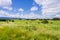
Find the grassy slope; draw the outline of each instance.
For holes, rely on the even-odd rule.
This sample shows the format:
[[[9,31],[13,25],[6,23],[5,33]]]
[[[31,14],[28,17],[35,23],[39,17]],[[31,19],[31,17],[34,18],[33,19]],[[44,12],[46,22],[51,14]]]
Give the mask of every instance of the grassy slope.
[[[15,20],[15,22],[0,22],[0,40],[60,40],[60,21],[52,21],[50,19],[48,24],[42,24],[40,20],[34,20],[36,21],[27,20],[29,21],[25,20]]]

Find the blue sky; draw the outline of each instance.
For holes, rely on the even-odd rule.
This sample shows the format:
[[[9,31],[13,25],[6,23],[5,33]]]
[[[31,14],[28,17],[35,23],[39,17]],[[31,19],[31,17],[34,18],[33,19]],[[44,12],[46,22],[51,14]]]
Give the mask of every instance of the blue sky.
[[[15,8],[19,8],[17,9],[22,8],[26,10],[28,10],[33,6],[32,3],[33,5],[33,0],[12,0],[13,4],[12,2],[12,6]]]
[[[0,17],[10,17],[23,18],[47,18],[60,17],[60,1],[59,3],[60,0],[0,0]]]
[[[39,14],[41,9],[41,7],[37,4],[33,1],[35,0],[12,0],[12,7],[15,9],[13,10],[17,9],[18,11],[19,8],[23,8],[25,13],[30,12],[31,7],[33,6],[37,6],[38,8],[38,10],[34,12]]]

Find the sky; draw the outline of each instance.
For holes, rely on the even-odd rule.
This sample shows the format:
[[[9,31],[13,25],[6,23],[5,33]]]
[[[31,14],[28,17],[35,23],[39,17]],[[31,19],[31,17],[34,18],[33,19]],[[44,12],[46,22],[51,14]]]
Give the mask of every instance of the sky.
[[[46,18],[50,18],[59,17],[60,19],[60,0],[0,0],[0,17],[7,17],[20,18],[29,18],[33,19],[38,18],[43,18],[41,19]]]

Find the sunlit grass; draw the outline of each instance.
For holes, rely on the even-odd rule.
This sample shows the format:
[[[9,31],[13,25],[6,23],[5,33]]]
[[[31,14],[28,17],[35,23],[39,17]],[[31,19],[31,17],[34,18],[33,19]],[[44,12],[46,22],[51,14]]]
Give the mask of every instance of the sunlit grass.
[[[0,40],[60,40],[60,21],[55,21],[51,20],[47,21],[50,23],[45,24],[41,23],[41,20],[33,20],[35,21],[27,20],[16,20],[13,22],[0,22]],[[51,22],[52,22],[52,23],[51,24]]]

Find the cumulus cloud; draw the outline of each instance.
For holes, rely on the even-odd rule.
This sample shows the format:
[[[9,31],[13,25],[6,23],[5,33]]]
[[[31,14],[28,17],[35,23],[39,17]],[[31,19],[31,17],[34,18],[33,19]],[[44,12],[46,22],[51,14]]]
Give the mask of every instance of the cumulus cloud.
[[[18,18],[22,18],[31,19],[42,18],[40,15],[36,14],[33,12],[31,12],[27,14],[16,13],[10,14],[9,12],[2,10],[0,10],[0,17],[7,17]]]
[[[37,11],[38,9],[38,7],[34,6],[29,10],[33,11]]]
[[[52,15],[56,15],[60,13],[60,0],[34,0],[38,5],[42,5],[42,15],[51,16]]]
[[[40,16],[39,15],[34,13],[35,12],[31,12],[28,14],[22,14],[21,13],[20,18],[24,18],[33,19],[40,18]]]
[[[32,19],[40,18],[40,15],[33,13],[38,10],[38,7],[37,6],[33,6],[33,8],[32,6],[30,10],[31,12],[25,14],[21,13],[23,14],[20,13],[24,11],[24,9],[20,8],[21,9],[17,10],[21,12],[16,15],[20,18]]]
[[[11,7],[3,7],[4,9],[13,10],[13,8]]]
[[[60,19],[60,15],[56,15],[55,17],[59,17]]]
[[[23,12],[25,10],[21,8],[17,11]]]
[[[1,10],[0,11],[0,16],[8,16],[9,15],[8,12]]]
[[[0,7],[7,9],[12,10],[11,6],[12,4],[12,0],[0,0]]]
[[[0,10],[0,17],[15,17],[15,15],[10,14],[6,11],[2,10]]]
[[[16,14],[11,14],[7,17],[18,18],[20,18],[20,15]]]
[[[9,12],[2,10],[0,10],[0,17],[9,17],[16,18],[20,18],[20,14],[19,16],[20,13],[17,13],[13,14],[15,13],[11,14]]]

